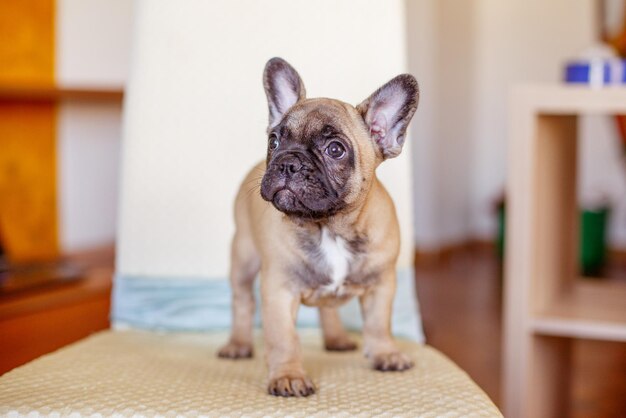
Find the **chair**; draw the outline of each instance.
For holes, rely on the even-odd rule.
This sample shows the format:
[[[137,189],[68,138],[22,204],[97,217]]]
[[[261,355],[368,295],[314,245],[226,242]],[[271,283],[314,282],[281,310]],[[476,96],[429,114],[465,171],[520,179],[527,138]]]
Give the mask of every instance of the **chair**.
[[[311,96],[333,96],[356,103],[404,68],[403,3],[399,0],[372,4],[362,13],[353,13],[362,4],[358,0],[309,2],[273,1],[160,2],[152,0],[137,2],[133,62],[125,103],[121,198],[113,313],[113,330],[99,333],[0,376],[0,416],[361,416],[501,416],[496,407],[462,370],[423,341],[411,274],[412,234],[409,151],[378,171],[397,204],[404,243],[398,265],[400,290],[395,304],[394,329],[403,347],[415,360],[415,368],[398,374],[372,371],[360,352],[330,353],[323,350],[314,310],[302,310],[299,319],[304,365],[319,388],[317,394],[305,399],[276,398],[267,394],[262,340],[257,339],[254,359],[235,361],[217,359],[216,348],[227,340],[230,301],[227,280],[228,243],[232,234],[231,207],[240,178],[265,153],[266,106],[260,79],[263,65],[272,55],[282,55],[298,67]],[[341,311],[348,328],[359,329],[354,303]]]

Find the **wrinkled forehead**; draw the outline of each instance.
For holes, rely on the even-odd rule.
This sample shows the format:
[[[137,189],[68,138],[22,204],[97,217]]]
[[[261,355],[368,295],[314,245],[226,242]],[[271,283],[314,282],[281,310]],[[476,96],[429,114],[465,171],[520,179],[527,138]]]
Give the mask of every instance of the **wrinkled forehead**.
[[[349,132],[349,125],[352,118],[349,105],[336,100],[328,99],[308,99],[300,102],[293,106],[285,115],[281,122],[271,131],[277,131],[282,137],[289,137],[293,139],[307,139],[318,135],[324,129],[329,127],[338,133],[343,133],[347,135]]]

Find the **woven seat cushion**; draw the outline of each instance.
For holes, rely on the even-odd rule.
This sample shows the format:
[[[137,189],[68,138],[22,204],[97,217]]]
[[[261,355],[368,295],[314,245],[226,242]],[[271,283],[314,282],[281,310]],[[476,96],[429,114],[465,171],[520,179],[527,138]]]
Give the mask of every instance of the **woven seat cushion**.
[[[316,330],[302,330],[301,335],[305,367],[318,387],[318,393],[308,398],[278,398],[266,394],[266,374],[261,341],[257,341],[255,359],[232,361],[215,358],[216,348],[228,339],[226,334],[162,334],[133,331],[114,331],[100,333],[16,369],[0,377],[0,416],[7,416],[159,416],[240,416],[259,417],[272,416],[315,417],[338,416],[411,416],[440,417],[473,416],[480,417],[501,416],[497,408],[466,374],[433,348],[404,341],[400,344],[415,360],[416,366],[408,372],[386,373],[371,370],[360,352],[342,353],[329,353],[322,350],[319,334]]]

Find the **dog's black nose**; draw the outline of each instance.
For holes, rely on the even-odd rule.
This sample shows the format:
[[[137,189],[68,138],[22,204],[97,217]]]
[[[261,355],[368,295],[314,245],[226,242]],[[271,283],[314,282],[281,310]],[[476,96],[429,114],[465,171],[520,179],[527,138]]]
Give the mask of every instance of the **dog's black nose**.
[[[289,155],[282,158],[277,162],[273,165],[274,169],[279,171],[282,175],[290,175],[299,172],[302,168],[302,164],[300,160],[296,156],[292,155]]]

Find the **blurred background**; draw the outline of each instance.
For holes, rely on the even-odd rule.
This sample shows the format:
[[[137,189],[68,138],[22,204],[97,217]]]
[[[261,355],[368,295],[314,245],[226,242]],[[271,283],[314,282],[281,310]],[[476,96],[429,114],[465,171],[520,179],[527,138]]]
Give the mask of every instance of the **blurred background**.
[[[405,70],[417,76],[421,89],[420,105],[411,127],[409,150],[393,172],[407,175],[390,186],[411,192],[399,193],[406,255],[415,266],[415,280],[427,342],[444,352],[470,374],[498,406],[502,406],[502,328],[503,255],[506,241],[506,186],[509,160],[511,88],[528,83],[563,85],[568,81],[580,83],[574,67],[602,60],[619,66],[617,58],[626,54],[626,2],[621,0],[408,0],[391,3],[389,14],[400,14],[405,26],[396,29],[403,39],[388,46],[382,34],[377,44],[377,15],[381,2],[363,2],[361,11],[330,3],[321,3],[317,14],[296,3],[282,13],[305,27],[316,19],[335,22],[322,28],[327,39],[342,39],[342,33],[355,29],[348,16],[361,12],[371,24],[366,44],[338,46],[368,51],[373,62],[324,62],[324,44],[315,45],[315,33],[310,43],[286,58],[300,71],[312,94],[353,100],[355,104],[376,88],[369,79],[378,79],[380,84],[395,75],[376,62],[377,50],[391,49]],[[136,85],[155,74],[129,71],[147,49],[137,48],[137,33],[145,22],[137,19],[137,8],[143,4],[126,0],[0,0],[0,373],[108,326],[123,157],[139,153],[136,148],[122,155],[122,107],[134,98],[124,97],[131,77]],[[626,286],[626,118],[620,115],[578,115],[578,184],[581,235],[578,265],[585,280]],[[623,331],[617,341],[575,339],[568,379],[570,416],[626,416],[626,345]],[[251,40],[248,49],[230,48],[231,37],[206,41],[220,44],[223,54],[209,57],[222,74],[244,62],[238,56],[254,57],[253,80],[246,75],[242,85],[251,89],[251,102],[224,107],[255,106],[265,111],[260,75],[266,59],[279,54],[285,43],[290,43],[288,31],[240,33]],[[224,12],[211,23],[228,26],[237,19],[258,23],[263,28],[263,14],[276,12],[247,2],[217,2],[215,8]],[[250,122],[251,135],[258,131],[258,141],[239,145],[252,162],[263,157],[263,118]],[[258,36],[271,43],[271,35],[280,37],[278,53],[259,52],[252,40]],[[225,211],[244,171],[224,181]],[[369,84],[355,88],[341,86],[348,73]],[[193,65],[195,61],[180,50],[172,67]],[[136,243],[129,244],[118,260],[131,265]],[[227,263],[227,246],[215,249],[220,267]],[[165,42],[151,46],[155,51],[171,51],[178,46]],[[182,104],[156,102],[151,105],[176,107]],[[212,234],[227,235],[231,226]],[[217,127],[205,127],[209,136]],[[147,213],[135,213],[137,222]],[[133,189],[124,190],[132,201]]]

